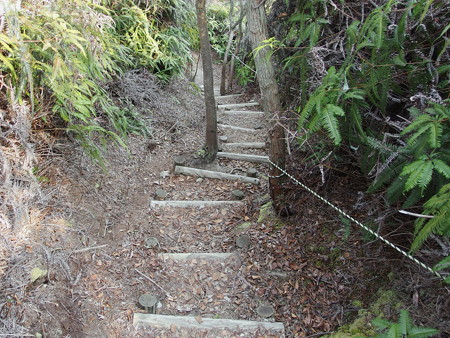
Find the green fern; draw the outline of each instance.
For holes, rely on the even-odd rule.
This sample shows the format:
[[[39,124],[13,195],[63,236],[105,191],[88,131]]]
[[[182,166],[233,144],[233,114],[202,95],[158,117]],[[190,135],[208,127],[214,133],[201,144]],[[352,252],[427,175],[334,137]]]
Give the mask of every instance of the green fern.
[[[375,336],[378,338],[387,338],[426,337],[430,337],[439,333],[436,329],[424,327],[414,327],[413,322],[407,310],[400,310],[399,318],[397,323],[395,323],[379,318],[372,320],[372,324],[376,326],[378,330],[383,332]]]
[[[449,269],[450,267],[450,256],[448,256],[433,267],[433,270],[436,271],[441,271],[445,269]],[[443,280],[448,284],[450,284],[450,275],[449,275]]]
[[[429,199],[424,205],[424,213],[435,216],[432,219],[428,220],[421,218],[416,221],[415,226],[415,238],[410,250],[413,252],[417,251],[431,234],[436,234],[450,236],[450,183],[443,186],[438,193]]]

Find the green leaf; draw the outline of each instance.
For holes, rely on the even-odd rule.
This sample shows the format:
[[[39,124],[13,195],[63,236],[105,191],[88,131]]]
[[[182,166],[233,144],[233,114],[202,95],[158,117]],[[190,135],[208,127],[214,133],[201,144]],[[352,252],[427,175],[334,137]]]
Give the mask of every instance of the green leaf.
[[[409,331],[408,338],[423,338],[432,336],[439,333],[439,330],[433,329],[435,328],[419,327],[414,327]]]
[[[390,327],[393,323],[387,320],[377,317],[370,322],[379,329],[382,330]]]
[[[400,334],[403,336],[407,336],[410,328],[412,327],[412,322],[408,311],[403,309],[401,310],[400,311],[399,322],[400,330]]]

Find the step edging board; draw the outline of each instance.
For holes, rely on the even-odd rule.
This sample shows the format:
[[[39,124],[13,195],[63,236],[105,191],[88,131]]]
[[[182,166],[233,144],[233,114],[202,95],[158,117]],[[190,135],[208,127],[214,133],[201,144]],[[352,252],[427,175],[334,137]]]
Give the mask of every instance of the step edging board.
[[[235,253],[160,253],[159,252],[158,257],[164,260],[190,260],[195,259],[216,260],[223,260],[227,259],[236,255]]]
[[[218,158],[224,158],[233,160],[237,160],[250,162],[263,163],[269,163],[269,157],[267,156],[256,155],[248,154],[233,153],[225,152],[218,152],[217,155]]]
[[[240,175],[219,172],[187,167],[176,166],[174,172],[179,174],[194,175],[192,176],[205,177],[215,179],[233,180],[237,180],[246,183],[251,183],[257,185],[259,184],[259,179]]]
[[[254,132],[259,132],[259,130],[255,129],[241,127],[229,125],[221,124],[217,124],[217,125],[219,128],[230,129],[249,132],[256,133]]]
[[[257,102],[246,102],[248,103],[243,103],[225,104],[220,104],[216,107],[219,109],[228,109],[246,107],[254,106],[258,106],[261,105]]]
[[[220,319],[185,316],[175,316],[155,314],[138,313],[134,313],[133,320],[133,324],[135,327],[148,326],[156,328],[165,328],[169,329],[174,325],[181,328],[198,329],[218,329],[225,330],[223,329],[236,330],[256,330],[260,328],[268,330],[272,330],[284,335],[285,329],[283,323],[279,322],[252,321],[248,320]]]
[[[243,203],[240,201],[218,201],[186,200],[171,200],[167,201],[151,200],[150,203],[150,209],[158,207],[176,207],[180,208],[203,207],[211,207],[223,205],[237,205]]]

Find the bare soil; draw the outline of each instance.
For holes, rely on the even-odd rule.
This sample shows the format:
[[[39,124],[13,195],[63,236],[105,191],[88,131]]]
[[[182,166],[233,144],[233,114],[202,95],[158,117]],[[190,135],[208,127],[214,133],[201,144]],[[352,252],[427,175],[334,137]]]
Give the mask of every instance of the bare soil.
[[[0,334],[30,336],[39,333],[46,337],[131,337],[136,336],[187,337],[190,333],[154,331],[133,328],[133,313],[141,310],[136,302],[142,293],[154,293],[161,301],[160,313],[241,319],[260,320],[254,309],[268,303],[275,308],[274,320],[285,323],[287,337],[326,335],[350,320],[360,308],[351,301],[358,300],[366,307],[379,287],[394,288],[415,318],[422,318],[417,323],[441,328],[443,338],[450,333],[449,290],[435,279],[378,242],[364,242],[361,232],[354,228],[348,233],[337,215],[291,182],[289,199],[294,216],[288,219],[280,219],[272,215],[258,221],[261,206],[269,201],[266,180],[259,187],[242,183],[193,178],[164,173],[172,169],[174,155],[184,154],[192,157],[203,145],[203,98],[188,81],[178,80],[172,86],[155,88],[151,111],[144,112],[146,105],[142,103],[142,112],[148,114],[152,135],[148,137],[133,135],[127,140],[128,150],[109,145],[105,154],[106,171],[95,164],[76,143],[66,138],[56,140],[47,156],[40,174],[47,179],[42,192],[45,202],[39,213],[20,229],[2,229],[0,239],[5,245],[0,254]],[[357,192],[365,190],[365,181],[356,179],[352,167],[340,168],[321,181],[319,172],[305,172],[299,164],[288,169],[297,177],[310,179],[308,184],[357,218],[367,219],[371,203],[362,205]],[[215,209],[149,209],[149,202],[160,187],[168,192],[168,199],[196,199],[229,200],[231,191],[237,188],[245,191],[244,207],[222,207]],[[195,261],[177,262],[160,259],[158,252],[237,252],[237,257],[223,262]],[[265,166],[223,160],[220,166],[228,172],[242,173],[250,166],[257,167],[262,174],[267,174]],[[236,247],[235,238],[243,232],[250,236],[251,246],[245,250]],[[29,275],[34,267],[47,272],[33,283]],[[150,237],[158,238],[159,246],[147,249],[144,241]],[[292,154],[292,163],[302,163],[299,151]],[[215,336],[240,336],[239,332],[224,332]],[[386,312],[396,315],[393,304]],[[235,124],[237,118],[230,118],[226,123]],[[261,141],[267,140],[262,128]],[[254,333],[262,337],[268,333]]]

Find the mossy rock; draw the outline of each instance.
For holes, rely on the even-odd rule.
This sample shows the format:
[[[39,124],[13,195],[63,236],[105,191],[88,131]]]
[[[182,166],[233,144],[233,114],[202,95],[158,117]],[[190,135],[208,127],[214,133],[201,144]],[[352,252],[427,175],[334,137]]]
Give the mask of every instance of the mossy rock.
[[[279,228],[283,226],[284,226],[284,222],[277,216],[273,207],[273,203],[271,201],[262,205],[260,208],[259,216],[257,220],[258,223],[263,223],[263,222],[274,227],[275,228]]]

